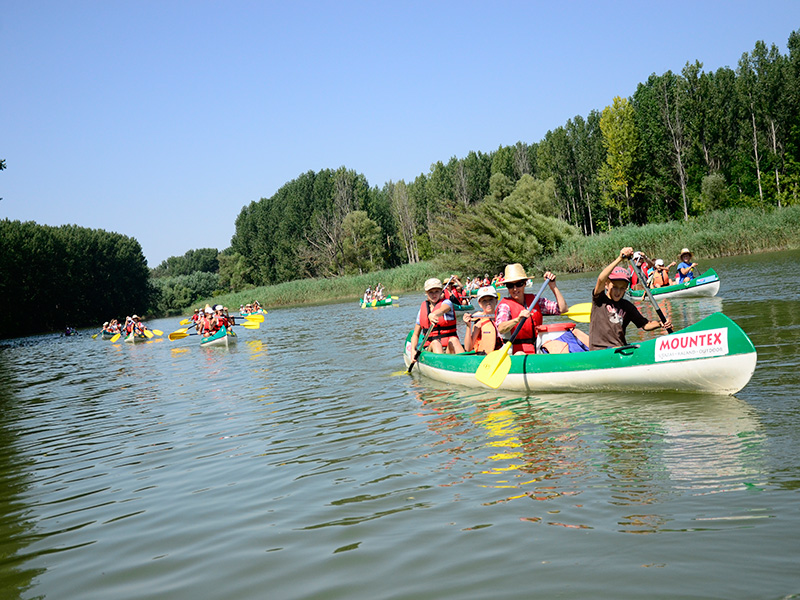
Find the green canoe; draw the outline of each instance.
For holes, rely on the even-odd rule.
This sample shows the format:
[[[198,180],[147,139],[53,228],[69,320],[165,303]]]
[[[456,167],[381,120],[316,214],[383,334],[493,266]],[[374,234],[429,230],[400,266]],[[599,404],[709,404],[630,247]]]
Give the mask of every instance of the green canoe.
[[[656,299],[680,297],[710,297],[714,296],[718,293],[720,286],[720,280],[714,269],[708,269],[701,276],[684,283],[656,288],[651,288],[650,291]],[[633,299],[642,299],[644,292],[643,290],[630,290],[628,292]]]
[[[510,356],[511,368],[500,389],[524,392],[627,391],[664,391],[668,390],[734,394],[748,383],[755,369],[757,354],[752,342],[738,325],[722,313],[715,313],[680,331],[624,347],[569,354],[535,354]],[[422,375],[450,384],[487,389],[474,375],[484,356],[468,353],[456,355],[439,354],[423,351],[414,370]],[[408,367],[413,357],[409,333],[405,345],[404,360]]]

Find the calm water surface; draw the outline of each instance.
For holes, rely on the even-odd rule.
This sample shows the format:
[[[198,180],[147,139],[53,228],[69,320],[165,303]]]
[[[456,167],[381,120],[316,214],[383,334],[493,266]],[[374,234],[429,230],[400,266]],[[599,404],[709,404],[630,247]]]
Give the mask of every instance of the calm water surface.
[[[758,366],[751,383],[735,397],[667,394],[568,394],[521,397],[498,392],[448,388],[436,382],[400,375],[402,343],[423,295],[403,295],[398,307],[362,310],[355,303],[270,311],[260,330],[242,330],[236,349],[200,349],[194,336],[174,343],[163,338],[136,346],[91,339],[89,330],[75,338],[36,337],[0,343],[0,598],[102,599],[295,598],[342,599],[407,598],[800,598],[800,261],[800,252],[788,252],[714,261],[723,283],[718,298],[663,301],[677,329],[721,309],[743,327],[759,350]],[[594,275],[560,278],[569,304],[588,301]],[[166,333],[179,327],[175,318],[150,323]]]

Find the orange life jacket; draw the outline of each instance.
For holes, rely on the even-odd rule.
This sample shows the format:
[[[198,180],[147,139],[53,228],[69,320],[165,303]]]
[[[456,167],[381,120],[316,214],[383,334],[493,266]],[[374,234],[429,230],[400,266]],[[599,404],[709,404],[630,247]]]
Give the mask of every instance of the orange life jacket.
[[[483,317],[477,324],[479,328],[477,341],[473,349],[476,353],[483,353],[488,354],[502,346],[502,341],[499,336],[497,329],[493,321],[488,317]]]

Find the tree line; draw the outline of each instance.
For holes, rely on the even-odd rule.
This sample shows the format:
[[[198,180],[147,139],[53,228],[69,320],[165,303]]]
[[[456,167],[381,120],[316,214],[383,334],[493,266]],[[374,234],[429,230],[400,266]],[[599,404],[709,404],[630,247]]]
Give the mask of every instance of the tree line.
[[[140,245],[135,239],[120,234],[68,225],[55,227],[4,219],[0,221],[0,296],[10,311],[7,318],[0,320],[0,338],[4,338],[90,325],[98,325],[98,321],[144,312],[152,305],[153,294],[149,270]]]

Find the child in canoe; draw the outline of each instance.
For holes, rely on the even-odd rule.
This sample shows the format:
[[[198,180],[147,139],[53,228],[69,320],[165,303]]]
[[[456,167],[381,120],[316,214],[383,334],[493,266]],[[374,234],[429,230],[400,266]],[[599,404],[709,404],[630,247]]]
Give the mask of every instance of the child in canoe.
[[[631,321],[638,327],[648,332],[660,328],[671,329],[672,325],[669,319],[664,323],[649,320],[641,314],[634,304],[624,298],[630,282],[629,270],[619,265],[623,260],[633,258],[633,249],[625,246],[614,261],[604,268],[599,275],[593,292],[590,322],[589,349],[596,350],[627,345],[625,330]]]
[[[462,317],[467,326],[467,331],[465,337],[465,348],[467,352],[473,351],[477,354],[487,354],[502,347],[502,341],[499,336],[497,329],[493,321],[498,300],[497,290],[492,286],[480,287],[477,293],[477,302],[481,309],[481,316],[474,316],[478,313],[472,314],[467,313]]]
[[[411,339],[412,348],[417,348],[420,335],[423,331],[428,335],[423,348],[436,353],[445,353],[455,354],[465,352],[457,333],[457,322],[452,302],[444,298],[442,281],[437,278],[430,278],[424,284],[426,299],[422,302]]]

